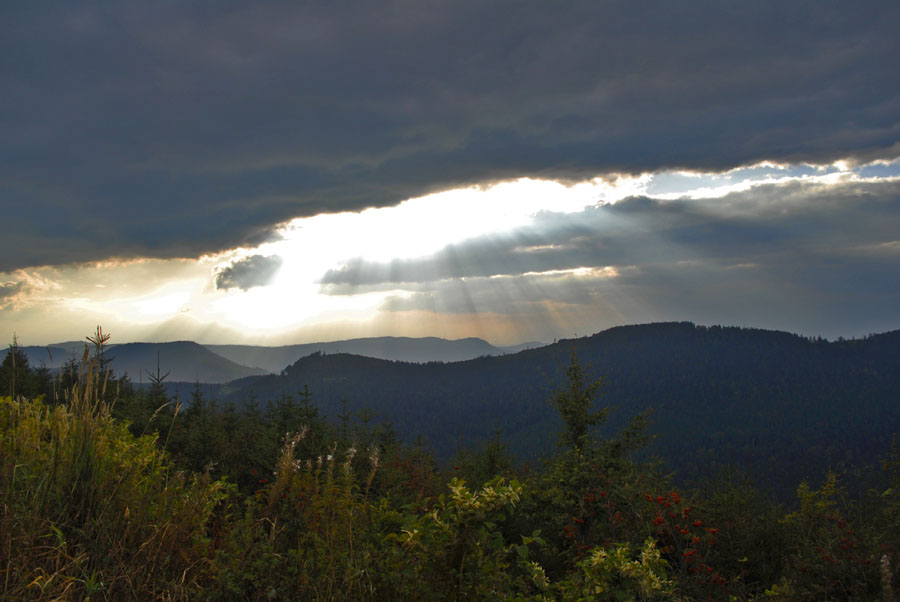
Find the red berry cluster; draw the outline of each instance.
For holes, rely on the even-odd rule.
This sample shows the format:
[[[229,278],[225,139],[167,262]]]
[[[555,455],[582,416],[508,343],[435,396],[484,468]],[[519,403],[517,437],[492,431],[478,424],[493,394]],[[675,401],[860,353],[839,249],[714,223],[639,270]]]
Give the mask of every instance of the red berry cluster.
[[[707,585],[726,593],[727,579],[711,567],[707,562],[711,549],[716,543],[717,528],[706,527],[703,521],[692,517],[693,508],[684,503],[677,491],[662,495],[645,494],[645,498],[657,515],[652,520],[661,550],[666,556],[672,566],[683,576],[699,576]]]

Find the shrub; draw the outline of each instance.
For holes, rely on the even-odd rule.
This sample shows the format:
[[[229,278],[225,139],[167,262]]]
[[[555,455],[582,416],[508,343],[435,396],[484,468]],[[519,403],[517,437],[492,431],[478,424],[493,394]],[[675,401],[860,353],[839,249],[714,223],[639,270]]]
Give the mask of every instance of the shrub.
[[[67,404],[48,408],[41,400],[0,398],[0,501],[2,505],[0,563],[6,569],[1,590],[6,598],[85,599],[97,594],[107,598],[186,599],[195,591],[204,569],[208,539],[207,522],[227,487],[221,482],[211,482],[207,475],[192,475],[176,470],[153,437],[135,438],[124,424],[111,419],[108,404],[102,401],[104,384],[88,361],[85,369],[68,396]]]

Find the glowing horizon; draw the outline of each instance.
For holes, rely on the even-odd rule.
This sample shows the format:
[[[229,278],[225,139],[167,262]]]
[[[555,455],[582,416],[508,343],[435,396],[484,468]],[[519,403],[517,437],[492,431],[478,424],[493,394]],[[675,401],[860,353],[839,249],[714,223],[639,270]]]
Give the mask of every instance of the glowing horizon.
[[[630,278],[660,266],[642,261],[560,266],[545,265],[547,256],[562,255],[585,242],[584,237],[617,237],[615,245],[627,244],[628,231],[644,246],[669,245],[680,266],[702,266],[709,258],[666,239],[668,226],[653,223],[673,207],[696,206],[723,223],[737,224],[764,211],[806,211],[819,196],[854,185],[871,186],[895,182],[900,178],[900,160],[857,165],[841,162],[818,166],[763,163],[718,173],[685,171],[591,179],[572,184],[524,178],[481,187],[467,187],[410,199],[392,207],[297,218],[280,226],[273,240],[195,259],[136,259],[25,269],[0,275],[0,281],[19,288],[4,300],[3,329],[29,344],[46,344],[83,336],[97,324],[117,334],[118,341],[190,338],[209,342],[257,342],[279,344],[394,334],[401,336],[479,337],[503,345],[584,334],[629,321],[687,318],[655,306],[632,285],[619,286],[623,274]],[[639,214],[607,211],[598,223],[572,220],[563,237],[545,242],[547,223],[639,197],[660,205]],[[872,250],[880,255],[896,253],[896,241],[882,240]],[[760,267],[750,258],[731,262],[747,272]],[[751,200],[754,190],[768,190],[769,201]],[[866,175],[875,164],[881,169],[877,176]],[[525,238],[524,244],[514,244],[509,237]],[[351,271],[359,281],[346,280]]]

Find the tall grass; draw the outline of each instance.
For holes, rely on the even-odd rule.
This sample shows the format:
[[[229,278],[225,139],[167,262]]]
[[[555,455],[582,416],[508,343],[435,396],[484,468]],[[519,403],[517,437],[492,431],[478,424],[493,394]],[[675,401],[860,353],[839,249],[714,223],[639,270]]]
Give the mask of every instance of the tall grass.
[[[109,414],[114,399],[106,396],[106,381],[86,352],[80,373],[66,396],[66,404],[51,406],[40,400],[0,398],[0,572],[0,591],[4,599],[188,599],[196,589],[203,574],[208,520],[216,504],[225,494],[224,484],[210,481],[208,475],[189,475],[175,469],[152,436],[135,438],[124,423],[115,422]]]
[[[271,480],[260,478],[261,489],[247,501],[241,517],[236,520],[214,558],[214,578],[205,593],[210,599],[305,599],[325,601],[382,599],[376,595],[373,574],[380,571],[379,559],[383,551],[382,530],[372,523],[371,506],[366,500],[378,465],[378,451],[372,448],[367,459],[354,468],[357,451],[353,445],[341,451],[334,444],[323,454],[305,458],[297,457],[299,445],[307,433],[305,428],[294,434],[287,434]]]

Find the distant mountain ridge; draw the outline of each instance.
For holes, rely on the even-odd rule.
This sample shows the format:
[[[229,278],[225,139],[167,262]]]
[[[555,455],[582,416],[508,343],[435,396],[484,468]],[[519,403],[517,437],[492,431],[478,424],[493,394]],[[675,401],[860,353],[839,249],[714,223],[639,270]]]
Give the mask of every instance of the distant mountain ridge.
[[[158,365],[161,374],[168,374],[167,380],[209,383],[222,383],[249,376],[267,374],[265,370],[243,366],[212,352],[204,346],[190,341],[177,341],[162,343],[127,343],[109,346],[108,355],[111,359],[110,367],[117,376],[126,374],[136,383],[148,381],[147,373],[155,374]],[[71,360],[82,360],[85,345],[80,342],[69,342],[45,347],[27,346],[22,348],[29,360],[29,364],[35,367],[44,366],[52,370],[58,370]],[[5,357],[7,350],[3,349],[0,358]]]
[[[331,353],[346,352],[382,359],[416,362],[449,362],[514,352],[541,343],[529,343],[508,347],[498,347],[478,338],[451,340],[438,338],[378,337],[271,347],[247,345],[204,345],[188,341],[157,343],[136,342],[109,345],[109,354],[113,359],[111,365],[116,374],[127,373],[135,382],[146,381],[146,372],[155,373],[158,353],[161,373],[169,372],[168,382],[195,382],[219,384],[248,376],[279,372],[302,357],[317,352]],[[44,366],[53,370],[59,369],[72,359],[80,360],[83,354],[85,342],[70,341],[46,346],[22,346],[32,366]],[[0,360],[8,353],[5,348],[0,351]]]
[[[597,334],[508,355],[443,364],[416,364],[381,360],[347,354],[316,354],[302,358],[278,375],[251,377],[227,384],[216,392],[220,400],[240,402],[253,396],[262,402],[300,391],[307,385],[324,414],[335,417],[343,399],[351,411],[369,410],[391,422],[404,439],[424,435],[441,458],[448,459],[461,443],[484,441],[499,427],[513,454],[524,459],[551,450],[561,423],[548,400],[562,381],[573,350],[592,375],[603,378],[602,396],[596,405],[613,407],[605,433],[618,432],[640,411],[654,410],[649,432],[657,436],[654,448],[674,463],[684,476],[700,476],[727,466],[753,466],[754,472],[790,487],[809,476],[804,468],[876,460],[889,449],[892,435],[900,432],[900,330],[865,338],[830,342],[781,332],[731,327],[703,327],[686,322],[616,327]]]
[[[393,361],[346,353],[359,340],[369,353],[377,353],[379,344],[415,350],[415,339],[369,339],[282,347],[214,346],[270,361],[281,361],[292,354],[315,350],[273,374],[235,362],[196,342],[135,343],[110,346],[114,369],[146,383],[146,371],[155,372],[158,352],[161,372],[171,371],[166,382],[175,391],[182,383],[209,383],[202,390],[222,403],[242,403],[252,397],[262,402],[297,393],[308,385],[315,403],[326,416],[336,417],[344,399],[350,411],[372,410],[378,419],[391,421],[402,439],[424,436],[442,460],[451,457],[460,444],[483,442],[499,427],[513,454],[526,460],[551,450],[561,423],[548,400],[563,381],[571,352],[575,352],[591,376],[603,378],[602,395],[596,405],[615,408],[601,433],[618,433],[638,412],[654,410],[649,432],[656,436],[655,447],[682,475],[698,477],[729,466],[748,466],[774,486],[792,486],[810,476],[806,467],[878,462],[900,430],[900,331],[830,342],[777,331],[680,323],[661,323],[617,327],[589,336],[504,355],[489,355],[490,345],[480,340],[445,341],[427,338],[412,361]],[[51,347],[23,347],[33,365],[60,364],[83,353],[83,342],[70,342]],[[480,357],[454,362],[424,361],[424,348],[446,344],[444,348],[467,349]]]
[[[274,373],[279,372],[302,357],[318,352],[331,354],[346,353],[380,359],[420,363],[433,361],[446,362],[462,361],[484,356],[502,355],[541,345],[543,343],[528,343],[506,347],[495,346],[480,338],[468,338],[452,340],[434,337],[413,338],[407,337],[372,337],[338,341],[288,345],[271,347],[246,345],[205,345],[212,351],[242,365],[258,367]]]
[[[200,344],[189,341],[178,341],[165,343],[128,343],[112,346],[108,352],[113,358],[112,367],[118,373],[127,372],[133,381],[148,382],[147,373],[155,374],[158,358],[160,374],[169,373],[167,379],[173,381],[184,381],[206,383],[222,383],[248,376],[266,374],[265,370],[241,365],[217,354]]]

